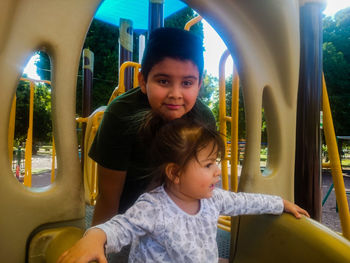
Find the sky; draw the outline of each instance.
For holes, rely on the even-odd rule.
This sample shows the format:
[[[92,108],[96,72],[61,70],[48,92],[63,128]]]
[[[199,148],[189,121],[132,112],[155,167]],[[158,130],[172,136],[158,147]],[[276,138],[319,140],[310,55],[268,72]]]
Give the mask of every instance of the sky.
[[[227,49],[224,43],[212,27],[204,20],[202,20],[204,29],[204,44],[205,50],[204,56],[205,64],[205,68],[210,75],[218,77],[218,67],[220,58],[224,51]],[[338,11],[342,9],[350,6],[350,0],[327,0],[327,6],[323,13],[328,16],[332,16]],[[35,79],[40,79],[40,77],[36,74],[36,70],[34,64],[38,57],[39,56],[33,56],[29,61],[27,65],[24,69],[24,73],[28,73],[28,77]],[[233,64],[231,56],[227,59],[225,71],[227,75],[231,74],[233,70]]]

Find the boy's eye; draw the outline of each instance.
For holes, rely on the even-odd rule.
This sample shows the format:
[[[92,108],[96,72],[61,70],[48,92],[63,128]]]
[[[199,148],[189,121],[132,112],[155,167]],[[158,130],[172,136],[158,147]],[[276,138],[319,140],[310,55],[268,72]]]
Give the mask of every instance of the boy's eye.
[[[159,78],[158,83],[162,85],[166,85],[170,82],[168,80],[164,79],[160,79]]]
[[[183,85],[185,86],[189,86],[193,85],[193,82],[188,80],[187,81],[183,81]]]

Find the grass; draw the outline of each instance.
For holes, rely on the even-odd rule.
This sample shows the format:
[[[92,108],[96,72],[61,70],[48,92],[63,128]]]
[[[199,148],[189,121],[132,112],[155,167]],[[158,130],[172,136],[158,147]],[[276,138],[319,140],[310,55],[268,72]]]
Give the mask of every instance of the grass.
[[[349,168],[350,166],[350,159],[342,159],[342,163],[341,161],[343,167],[345,167]]]

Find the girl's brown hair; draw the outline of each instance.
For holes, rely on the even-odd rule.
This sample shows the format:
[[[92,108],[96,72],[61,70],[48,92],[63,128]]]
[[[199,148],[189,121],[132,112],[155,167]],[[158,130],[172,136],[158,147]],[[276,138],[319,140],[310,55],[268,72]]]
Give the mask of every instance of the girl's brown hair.
[[[176,119],[171,121],[166,121],[159,116],[151,113],[146,119],[144,127],[145,134],[152,135],[153,137],[150,150],[153,167],[151,175],[154,183],[151,185],[156,186],[166,182],[166,178],[165,169],[168,164],[173,163],[177,165],[180,171],[183,170],[189,161],[194,158],[198,161],[198,154],[200,151],[211,143],[213,143],[212,153],[216,150],[219,160],[225,152],[225,146],[223,141],[218,132],[208,127],[204,124],[185,118]]]

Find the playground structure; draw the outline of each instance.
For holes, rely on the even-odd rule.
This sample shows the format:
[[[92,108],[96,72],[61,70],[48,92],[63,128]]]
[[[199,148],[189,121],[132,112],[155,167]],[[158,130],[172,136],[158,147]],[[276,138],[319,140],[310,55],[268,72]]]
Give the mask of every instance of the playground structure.
[[[84,206],[83,185],[77,148],[75,128],[75,85],[81,49],[89,24],[100,1],[96,0],[59,1],[53,0],[31,2],[6,0],[2,3],[0,30],[0,74],[2,81],[1,111],[3,124],[0,129],[0,163],[3,168],[0,173],[0,209],[5,216],[0,219],[1,256],[8,262],[54,262],[58,255],[80,237],[83,231]],[[285,1],[283,5],[271,0],[265,1],[224,1],[194,0],[187,0],[187,4],[196,10],[214,26],[227,43],[232,54],[236,54],[235,60],[243,88],[246,112],[247,134],[246,155],[238,190],[243,191],[277,194],[294,201],[294,156],[295,140],[300,42],[298,1]],[[17,183],[9,167],[8,138],[8,126],[13,95],[22,69],[17,65],[23,65],[29,54],[36,48],[45,48],[53,60],[53,122],[57,150],[58,170],[55,183],[46,189],[30,189]],[[350,242],[312,220],[304,219],[298,221],[287,215],[279,217],[263,216],[234,218],[231,227],[231,262],[269,262],[292,261],[287,255],[298,253],[298,262],[350,262]],[[263,176],[259,170],[261,111],[263,105],[268,118],[269,152],[267,168]],[[319,4],[304,2],[299,6]],[[23,224],[23,217],[31,216]]]

